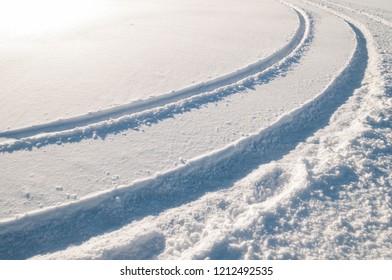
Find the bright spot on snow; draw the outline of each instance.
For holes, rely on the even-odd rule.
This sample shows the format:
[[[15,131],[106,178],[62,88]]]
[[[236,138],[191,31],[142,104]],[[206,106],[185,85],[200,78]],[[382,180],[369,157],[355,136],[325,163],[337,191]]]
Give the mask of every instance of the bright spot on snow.
[[[0,0],[0,33],[10,33],[13,35],[26,35],[52,31],[57,31],[62,29],[71,27],[77,24],[87,21],[103,11],[103,5],[100,5],[101,0]]]

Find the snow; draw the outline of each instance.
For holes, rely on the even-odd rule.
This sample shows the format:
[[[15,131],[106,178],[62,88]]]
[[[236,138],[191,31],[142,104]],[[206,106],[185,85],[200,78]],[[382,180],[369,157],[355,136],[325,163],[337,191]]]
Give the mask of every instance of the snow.
[[[245,65],[230,57],[228,71],[220,71],[217,76],[230,79],[206,79],[204,70],[198,75],[178,72],[178,79],[195,77],[212,85],[203,92],[178,82],[174,92],[155,91],[164,95],[144,100],[149,107],[101,118],[85,107],[78,116],[92,115],[88,123],[79,128],[75,118],[64,119],[68,128],[55,123],[44,128],[35,126],[36,122],[23,121],[21,126],[29,129],[2,134],[0,167],[2,171],[0,193],[0,258],[95,259],[386,259],[392,258],[391,125],[391,35],[387,1],[289,1],[281,3],[277,1],[231,1],[230,9],[222,9],[222,1],[216,0],[216,10],[211,11],[222,15],[222,25],[244,23],[249,29],[246,34],[237,34],[238,29],[230,30],[235,41],[245,38],[253,40],[234,52],[249,59]],[[263,28],[273,25],[280,25],[283,33],[264,29],[273,38],[274,50],[268,43],[262,49],[253,39],[249,27],[256,22]],[[259,11],[254,7],[261,7],[267,18],[250,18],[243,16],[234,22],[230,11]],[[253,48],[274,59],[269,64],[249,54]],[[206,61],[215,67],[222,58],[214,51]],[[206,46],[220,43],[219,35],[203,40]],[[279,15],[286,14],[295,25],[281,24]],[[172,12],[184,9],[174,0],[169,8]],[[160,5],[151,0],[148,5],[162,12]],[[171,99],[179,90],[185,88],[188,93]],[[120,104],[130,106],[129,100],[123,100]],[[212,28],[211,34],[221,34]],[[236,69],[245,69],[241,75]],[[196,16],[195,10],[188,11]]]
[[[139,0],[95,1],[89,0],[55,1],[39,0],[37,4],[27,0],[2,0],[5,6],[0,15],[2,40],[0,47],[2,55],[0,68],[2,95],[2,111],[0,117],[7,120],[0,124],[0,130],[13,129],[83,115],[157,95],[165,94],[233,72],[269,55],[290,39],[296,26],[296,17],[290,10],[280,8],[278,1],[268,1],[268,5],[256,0],[246,0],[241,2],[234,0],[215,0],[210,2],[193,0],[151,0],[147,1]],[[272,29],[268,23],[277,17],[281,23]],[[17,8],[26,4],[21,14]],[[18,33],[14,28],[24,31]]]

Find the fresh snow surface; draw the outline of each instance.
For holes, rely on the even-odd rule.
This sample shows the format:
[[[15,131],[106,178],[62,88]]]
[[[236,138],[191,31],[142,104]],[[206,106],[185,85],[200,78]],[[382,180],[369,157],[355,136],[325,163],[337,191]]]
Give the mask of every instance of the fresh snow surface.
[[[238,0],[215,0],[211,1],[185,0],[39,0],[1,0],[0,19],[0,36],[1,114],[0,132],[88,114],[130,103],[202,83],[243,68],[275,52],[291,38],[297,24],[297,18],[291,10],[282,8],[278,1]]]
[[[101,1],[89,16],[70,19],[66,26],[54,23],[53,30],[46,30],[38,24],[29,27],[13,23],[14,31],[0,34],[12,40],[0,45],[9,51],[1,54],[4,68],[10,67],[0,85],[3,105],[2,118],[16,125],[0,132],[0,259],[50,259],[392,259],[392,159],[391,155],[392,38],[390,1],[339,0],[238,1],[220,0],[208,1],[212,8],[197,5],[195,1]],[[11,65],[19,55],[30,61],[37,56],[22,49],[34,48],[34,41],[59,36],[63,36],[49,55],[61,62],[62,68],[47,72],[16,69]],[[119,41],[130,40],[128,29],[117,28],[132,18],[155,30],[147,34],[142,27],[134,36],[147,44],[142,49],[147,57],[138,57],[137,48],[125,48]],[[25,83],[52,83],[52,74],[58,86],[52,100],[45,97],[48,88],[34,89],[32,95],[22,93]],[[137,102],[126,84],[114,84],[122,74],[138,84],[142,92]],[[75,47],[73,54],[84,58],[75,60],[92,71],[81,70],[60,51],[70,45]],[[132,56],[144,66],[133,70],[148,75],[129,78],[132,65],[127,65]],[[99,43],[107,39],[100,33],[115,30],[111,47],[120,49],[114,52]],[[20,97],[34,96],[38,112],[15,115],[33,107]],[[185,51],[178,44],[190,44],[192,53],[188,61],[181,56]],[[79,78],[68,82],[61,73],[66,68]],[[67,92],[67,88],[85,87],[85,95]],[[188,16],[202,24],[193,29],[186,25]],[[40,117],[47,107],[56,113],[46,119]],[[102,51],[107,54],[92,61],[87,57]],[[147,40],[146,36],[154,41],[165,36],[164,43],[157,45]],[[76,110],[61,121],[63,109]],[[162,82],[156,73],[170,68]],[[84,57],[84,44],[89,45],[88,56]],[[42,59],[44,69],[52,64]],[[99,81],[100,85],[88,83],[89,79]],[[7,92],[10,85],[15,86],[13,93]],[[161,28],[173,31],[162,35]],[[151,89],[157,97],[149,97]],[[103,12],[99,5],[109,8]],[[148,66],[149,59],[156,64]]]

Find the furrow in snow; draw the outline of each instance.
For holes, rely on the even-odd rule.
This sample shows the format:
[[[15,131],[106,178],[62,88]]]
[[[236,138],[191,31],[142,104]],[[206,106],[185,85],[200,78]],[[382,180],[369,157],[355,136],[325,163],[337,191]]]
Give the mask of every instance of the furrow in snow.
[[[104,138],[109,134],[114,134],[129,129],[133,129],[138,130],[140,126],[147,122],[154,123],[188,111],[195,108],[199,108],[208,103],[218,101],[230,95],[241,92],[258,84],[263,84],[269,82],[277,76],[287,71],[294,64],[298,63],[307,47],[311,43],[312,37],[312,20],[309,15],[300,9],[293,6],[300,20],[300,26],[292,40],[287,46],[267,60],[258,66],[252,66],[247,72],[250,76],[240,81],[230,85],[222,87],[210,92],[203,93],[188,91],[194,95],[185,99],[186,95],[181,95],[182,100],[161,106],[157,103],[151,102],[147,103],[156,108],[146,110],[143,107],[143,112],[131,114],[129,110],[124,116],[114,119],[99,122],[82,127],[77,127],[70,130],[39,134],[42,130],[33,128],[32,133],[37,135],[26,137],[16,140],[9,140],[0,144],[0,152],[12,152],[26,149],[39,148],[46,145],[63,143],[78,142],[83,139],[90,138]],[[12,137],[17,137],[25,135],[23,131],[13,131]],[[234,73],[233,81],[243,76]],[[7,135],[0,133],[0,137],[11,137],[6,131]],[[167,99],[162,103],[169,103]],[[256,74],[253,73],[262,71]]]
[[[74,117],[67,119],[63,119],[48,123],[40,124],[22,128],[0,132],[0,138],[22,139],[25,143],[32,142],[25,138],[37,135],[43,133],[54,133],[64,131],[66,136],[70,138],[74,134],[79,135],[81,131],[90,131],[95,128],[112,126],[118,124],[120,117],[127,116],[160,107],[186,99],[203,93],[210,92],[209,97],[216,95],[221,97],[223,91],[226,95],[235,93],[254,82],[256,74],[267,71],[270,79],[274,74],[267,70],[277,64],[281,63],[291,57],[294,57],[299,48],[308,40],[310,24],[308,16],[302,10],[291,5],[289,5],[294,11],[298,17],[299,24],[295,34],[287,45],[283,46],[280,50],[261,60],[244,68],[224,76],[183,89],[144,100],[137,101],[105,110],[95,112],[91,112],[85,115]],[[2,144],[0,150],[6,150],[7,144]],[[205,97],[202,102],[210,102]],[[60,132],[59,139],[63,136]],[[199,103],[201,98],[198,98]]]
[[[77,202],[28,213],[16,219],[4,220],[0,223],[0,258],[26,258],[41,253],[53,251],[86,240],[91,237],[122,226],[133,220],[142,218],[184,204],[197,198],[207,192],[219,189],[243,177],[259,165],[280,158],[293,149],[299,143],[327,124],[330,116],[361,84],[367,64],[366,40],[360,30],[352,24],[348,23],[357,37],[357,45],[351,59],[330,85],[314,99],[280,118],[276,123],[258,133],[242,139],[222,149],[189,161],[186,165],[158,175],[154,177],[136,182],[129,186],[124,186],[84,198]],[[287,135],[291,135],[289,142]]]
[[[365,26],[351,18],[335,11],[329,10],[333,14],[343,18],[360,28],[367,43],[368,66],[362,85],[355,91],[354,95],[337,110],[328,126],[320,130],[285,159],[274,164],[276,171],[267,177],[273,180],[271,189],[268,182],[262,183],[269,190],[280,187],[276,178],[283,177],[278,169],[286,170],[282,173],[301,174],[300,189],[294,184],[294,178],[285,181],[285,186],[278,194],[268,198],[266,202],[251,204],[234,202],[228,210],[211,218],[207,223],[214,224],[219,218],[228,224],[208,234],[215,236],[183,252],[182,258],[212,258],[216,257],[241,258],[302,259],[306,258],[327,259],[360,259],[391,258],[391,238],[391,197],[390,182],[391,153],[390,146],[387,142],[391,137],[389,88],[386,83],[388,76],[380,71],[382,64],[371,34]],[[246,178],[235,186],[242,189],[248,185],[258,186],[259,182],[254,180],[255,173],[252,178]],[[295,166],[297,158],[306,164],[305,170],[287,170],[286,164]],[[174,248],[166,248],[158,258],[170,258]],[[281,201],[282,193],[295,192],[289,200]],[[234,222],[228,214],[238,210]],[[269,172],[260,168],[258,177]]]
[[[148,248],[148,254],[143,254],[141,258],[178,259],[198,259],[280,258],[335,258],[373,258],[383,253],[390,256],[387,246],[379,242],[386,238],[385,231],[375,237],[369,236],[368,232],[386,225],[385,216],[373,217],[378,210],[373,203],[370,217],[367,204],[374,201],[366,201],[364,208],[361,204],[364,198],[369,200],[373,195],[363,186],[363,195],[356,194],[357,201],[347,201],[343,198],[336,198],[343,193],[347,196],[352,195],[346,186],[352,182],[359,184],[353,189],[360,193],[364,178],[355,178],[357,174],[350,173],[352,157],[362,156],[360,151],[353,150],[352,144],[362,138],[367,129],[363,124],[371,111],[381,109],[377,99],[371,99],[383,92],[379,82],[380,74],[374,64],[375,55],[370,35],[365,34],[369,48],[362,55],[369,55],[366,80],[350,99],[335,112],[331,122],[282,160],[264,165],[234,184],[228,191],[210,193],[196,201],[168,211],[154,217],[149,217],[126,226],[117,231],[98,236],[81,245],[42,257],[52,259],[73,258],[124,259],[138,259],[143,248]],[[341,205],[352,206],[350,211],[340,209]],[[385,188],[376,186],[381,194],[385,194]],[[384,200],[383,195],[379,195],[374,203]],[[354,158],[359,162],[352,162],[360,167],[362,159]],[[346,159],[342,152],[349,154]],[[353,216],[364,220],[354,220]],[[361,27],[363,33],[367,32]]]
[[[367,12],[363,10],[359,10],[348,7],[347,6],[336,3],[329,1],[325,1],[325,3],[341,8],[345,9],[358,14],[363,15],[375,21],[385,25],[392,28],[392,22],[389,21],[381,17]]]
[[[299,145],[281,160],[261,166],[226,190],[206,194],[200,199],[126,225],[118,230],[97,236],[82,244],[38,258],[65,259],[244,259],[391,259],[391,192],[390,170],[391,122],[387,96],[390,89],[385,83],[389,73],[383,76],[378,69],[381,65],[370,34],[361,25],[350,19],[365,34],[369,59],[365,77],[360,88],[341,106],[333,114],[328,125]]]

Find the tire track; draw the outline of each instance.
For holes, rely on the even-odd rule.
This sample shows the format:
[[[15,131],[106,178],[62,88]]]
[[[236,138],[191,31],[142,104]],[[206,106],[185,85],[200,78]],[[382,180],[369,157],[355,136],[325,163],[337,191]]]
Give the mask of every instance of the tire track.
[[[375,21],[384,25],[392,28],[392,22],[389,21],[381,17],[367,12],[362,10],[357,10],[344,5],[343,5],[329,1],[324,1],[328,4],[337,7],[345,9],[358,14],[361,15],[363,15]]]
[[[357,43],[356,48],[350,60],[333,81],[326,89],[315,98],[304,105],[281,117],[277,122],[255,134],[240,140],[224,148],[192,160],[185,165],[147,179],[136,182],[128,186],[124,186],[87,197],[79,201],[64,205],[31,212],[17,219],[6,220],[0,221],[0,259],[21,259],[65,248],[72,244],[79,244],[94,236],[116,229],[134,220],[138,220],[149,215],[154,215],[197,199],[207,192],[214,191],[231,186],[237,180],[244,177],[261,164],[267,163],[280,158],[292,150],[301,142],[318,130],[328,124],[329,118],[336,110],[342,104],[351,96],[356,88],[360,87],[367,65],[367,57],[366,40],[362,32],[353,23],[347,23],[356,35]],[[293,136],[288,141],[287,135]]]
[[[114,125],[113,119],[117,119],[123,116],[135,114],[177,102],[204,93],[209,93],[218,94],[222,91],[218,89],[225,87],[225,90],[231,90],[231,94],[237,92],[242,86],[246,86],[252,84],[252,76],[264,71],[293,55],[293,54],[304,42],[307,38],[309,31],[310,25],[308,16],[300,9],[290,5],[288,5],[296,14],[299,20],[299,25],[294,35],[289,43],[276,52],[261,60],[244,68],[231,73],[206,82],[166,94],[161,95],[144,100],[138,101],[108,109],[89,113],[85,115],[73,117],[68,119],[62,119],[55,121],[7,131],[0,132],[0,138],[4,138],[19,139],[38,135],[44,133],[55,133],[74,129],[80,127],[84,127],[102,122],[106,122],[105,124],[101,123],[100,125]],[[201,102],[206,102],[206,99]],[[68,135],[73,133],[71,131]]]
[[[356,187],[357,183],[362,188],[360,180],[371,180],[370,178],[362,179],[360,174],[353,173],[351,179],[349,173],[341,176],[345,179],[336,180],[335,175],[330,176],[332,174],[324,169],[330,168],[329,164],[326,164],[323,171],[319,171],[316,176],[312,175],[308,180],[308,172],[312,173],[314,166],[319,159],[325,163],[328,162],[328,157],[332,163],[338,154],[335,149],[328,147],[326,152],[321,159],[318,154],[314,155],[314,151],[310,153],[302,153],[307,149],[313,149],[304,145],[297,153],[291,156],[290,163],[295,164],[295,160],[299,158],[310,166],[298,171],[293,174],[303,173],[302,178],[304,179],[299,189],[297,184],[290,184],[281,192],[285,194],[291,193],[292,199],[286,203],[281,204],[282,200],[280,199],[281,193],[269,198],[264,202],[246,207],[241,213],[243,223],[239,223],[235,228],[235,223],[227,225],[220,231],[215,240],[203,246],[199,244],[197,245],[203,249],[195,252],[191,249],[189,254],[185,254],[185,259],[193,258],[200,259],[211,258],[215,252],[220,253],[220,250],[226,252],[229,245],[233,248],[237,248],[248,242],[252,244],[256,243],[261,242],[260,240],[255,241],[255,234],[254,229],[263,230],[263,241],[270,240],[276,241],[279,237],[284,240],[285,236],[283,233],[286,233],[286,237],[296,231],[300,228],[295,229],[289,228],[293,223],[289,217],[290,222],[283,226],[279,219],[284,219],[287,214],[285,208],[295,205],[294,209],[299,208],[297,203],[309,200],[315,190],[317,190],[318,185],[325,185],[322,191],[327,193],[329,188],[336,186],[336,184],[343,189],[344,185],[352,179]],[[339,129],[339,123],[341,128],[347,129],[346,133],[351,136],[350,140],[354,142],[358,141],[358,139],[366,137],[364,131],[370,131],[366,122],[361,122],[362,128],[358,123],[358,118],[369,118],[369,113],[378,109],[385,110],[388,106],[390,102],[380,103],[381,95],[386,99],[388,93],[385,89],[385,84],[387,80],[387,76],[379,70],[380,63],[379,56],[372,35],[366,27],[359,22],[345,14],[341,14],[336,11],[328,9],[328,12],[346,21],[354,30],[357,29],[357,35],[365,45],[366,49],[364,49],[362,54],[367,56],[366,78],[363,79],[363,85],[359,87],[355,94],[355,98],[344,104],[338,111],[339,118],[334,120],[335,123],[329,124],[324,131],[317,132],[317,142],[319,142],[321,137],[329,138],[328,133],[334,132],[341,136]],[[354,249],[355,244],[351,249],[359,251],[358,255],[351,254],[344,250],[345,246],[340,246],[340,249],[334,247],[330,255],[325,255],[321,258],[327,258],[331,259],[344,258],[351,259],[354,257],[360,259],[374,259],[375,255],[369,257],[368,253],[375,251],[368,248],[364,251]],[[303,253],[302,248],[297,248],[293,250],[285,250],[290,252],[294,252],[294,254],[285,253],[283,256],[278,254],[279,258],[290,259],[296,259],[313,258],[320,259],[321,255],[316,253],[314,255]],[[370,236],[367,231],[365,236],[361,236],[359,230],[354,233],[358,239],[352,238],[359,243],[362,244],[368,239],[384,242],[381,238]],[[347,145],[346,149],[352,149],[355,147],[350,147],[351,143],[345,139],[346,144],[340,143],[336,146]],[[359,201],[357,205],[351,206],[357,213],[361,206]],[[337,200],[336,205],[346,204],[351,202]],[[280,249],[290,247],[283,244],[281,248],[273,244],[271,247]],[[322,236],[323,228],[319,228],[317,236]],[[313,212],[313,216],[318,221],[326,218],[315,216]],[[342,166],[342,171],[346,168],[350,171],[350,166]],[[343,220],[343,227],[351,225]],[[354,161],[359,159],[346,159],[346,162]],[[305,235],[311,235],[310,230],[307,229]],[[378,209],[372,209],[372,214],[377,213]],[[320,246],[320,242],[316,241],[313,245]],[[308,158],[301,156],[307,154],[310,159],[310,163]],[[350,120],[350,126],[346,128],[348,120]],[[261,214],[255,214],[255,208]],[[358,154],[351,154],[352,157],[358,156]],[[303,246],[302,240],[297,241]],[[316,6],[312,3],[306,1],[306,3]],[[322,150],[327,147],[317,147]],[[367,195],[374,197],[375,193]],[[343,236],[339,232],[336,236]],[[236,256],[233,258],[239,258],[244,256]],[[366,188],[366,192],[370,191],[370,185],[368,190]],[[381,207],[378,205],[373,207],[376,208]],[[339,246],[339,240],[335,243]],[[380,229],[381,233],[386,230]],[[373,190],[379,188],[377,185]],[[331,191],[331,196],[335,195]],[[313,206],[308,206],[311,210]],[[388,225],[388,220],[384,223]],[[228,244],[227,240],[230,240],[230,244]],[[387,248],[391,246],[383,245]],[[367,157],[372,158],[368,154]],[[289,211],[291,215],[294,213]],[[281,233],[280,237],[277,233]],[[373,177],[378,177],[378,174]],[[330,246],[330,241],[327,242]],[[372,147],[376,150],[378,148]],[[355,179],[357,175],[359,178]],[[332,219],[336,218],[334,215]],[[277,165],[281,164],[280,161]],[[383,224],[384,221],[379,223]],[[323,193],[322,196],[326,195]]]
[[[355,26],[361,29],[369,47],[367,51],[369,56],[366,76],[361,87],[355,91],[353,98],[344,103],[334,114],[334,120],[328,126],[317,132],[316,136],[311,145],[303,145],[287,158],[263,167],[245,178],[226,191],[209,194],[194,202],[166,212],[156,217],[149,217],[144,220],[135,222],[117,231],[99,236],[79,246],[42,257],[50,259],[77,258],[110,259],[120,255],[126,258],[139,258],[134,252],[144,244],[144,238],[139,238],[140,234],[166,237],[166,248],[156,251],[157,259],[221,259],[222,257],[231,259],[250,258],[265,259],[268,255],[268,248],[273,252],[272,258],[297,259],[311,258],[320,259],[352,258],[365,259],[382,257],[371,253],[378,250],[366,247],[364,240],[375,243],[384,241],[381,236],[374,237],[356,232],[357,244],[353,245],[359,254],[337,253],[344,247],[328,239],[344,236],[345,219],[340,217],[336,220],[343,220],[342,233],[338,232],[333,235],[329,231],[324,238],[325,226],[330,227],[335,221],[338,210],[327,219],[314,213],[319,206],[309,206],[309,201],[320,188],[319,183],[323,186],[321,194],[335,201],[335,206],[349,203],[356,213],[361,212],[355,219],[366,215],[366,209],[359,210],[362,199],[357,199],[353,205],[349,202],[339,199],[337,192],[342,191],[344,185],[329,191],[330,187],[343,182],[336,179],[336,173],[332,171],[340,169],[329,163],[335,161],[338,153],[336,149],[347,145],[347,149],[353,148],[350,142],[362,137],[364,127],[358,126],[358,117],[362,118],[380,106],[378,98],[375,104],[374,97],[384,92],[383,83],[378,81],[387,78],[378,69],[379,54],[375,50],[374,42],[364,27],[352,20]],[[311,227],[301,236],[304,224],[300,224],[292,230],[292,215],[299,212],[298,203],[308,203],[300,206],[311,209],[314,219],[307,222],[307,226],[316,224],[316,229]],[[326,240],[332,251],[325,251],[323,255],[313,248],[303,248],[304,242],[308,242],[320,250],[324,250],[322,242],[307,239],[309,233]],[[321,144],[326,138],[343,137],[342,142],[337,143],[337,147],[326,147]],[[261,198],[247,193],[248,186],[253,191],[254,185],[266,187],[266,191],[260,190]],[[351,169],[348,165],[340,168],[342,173],[339,177],[345,181],[355,180],[355,174],[351,177],[343,171]],[[279,238],[283,244],[264,246],[259,243],[275,242]],[[244,202],[244,195],[257,201]],[[280,219],[288,219],[287,224],[281,225]],[[109,245],[108,240],[122,241]],[[367,250],[363,251],[357,249],[363,245]],[[346,163],[352,161],[359,161],[355,159],[346,159]],[[324,150],[319,155],[318,150]],[[294,239],[289,239],[299,233]],[[294,247],[299,243],[301,247]],[[279,255],[279,251],[286,252]],[[300,158],[301,164],[297,163]],[[348,122],[352,123],[347,127]]]
[[[85,124],[83,119],[81,123],[72,119],[60,121],[60,123],[45,124],[41,127],[33,126],[25,129],[3,132],[0,133],[0,138],[11,138],[0,144],[0,152],[11,152],[28,149],[39,148],[46,145],[73,142],[78,142],[86,138],[95,138],[99,137],[104,138],[109,134],[115,134],[128,129],[138,130],[140,126],[147,122],[152,123],[156,123],[160,121],[202,106],[211,102],[217,102],[227,96],[238,93],[256,85],[266,83],[278,76],[283,74],[291,67],[298,62],[312,38],[311,24],[311,19],[306,13],[299,9],[292,7],[300,20],[300,25],[295,35],[292,39],[290,43],[277,53],[259,62],[229,76],[218,82],[211,83],[210,87],[216,86],[220,88],[208,92],[204,92],[207,88],[203,86],[203,90],[197,89],[198,90],[187,89],[182,93],[175,93],[174,95],[160,97],[159,103],[151,100],[143,101],[141,107],[137,104],[131,104],[130,106],[137,106],[131,110],[129,108],[123,112],[125,115],[116,119],[112,119],[113,115],[104,116],[111,119],[100,121],[102,117],[88,116],[89,121],[91,120],[97,123],[75,128],[76,126]],[[235,83],[221,87],[223,80],[228,83],[233,82]],[[145,104],[154,108],[146,110]],[[145,110],[137,113],[131,112],[140,110]],[[243,79],[238,82],[234,82],[238,79]],[[62,129],[72,128],[64,131]],[[48,133],[43,133],[47,131],[52,131]],[[188,98],[187,95],[193,95]],[[16,140],[13,138],[21,138]]]

